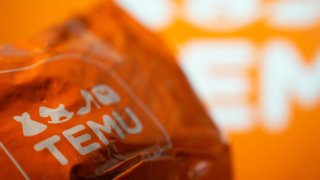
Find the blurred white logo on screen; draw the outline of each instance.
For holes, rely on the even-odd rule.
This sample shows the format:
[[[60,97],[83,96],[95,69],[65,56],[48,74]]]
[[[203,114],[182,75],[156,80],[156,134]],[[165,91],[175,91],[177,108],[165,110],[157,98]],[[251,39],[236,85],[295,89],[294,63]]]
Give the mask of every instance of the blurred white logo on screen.
[[[259,16],[260,4],[260,0],[186,0],[184,9],[186,10],[184,15],[186,20],[199,27],[208,30],[223,30],[221,31],[232,30],[244,27],[255,21]]]
[[[320,95],[320,48],[311,64],[305,64],[303,58],[299,53],[298,49],[294,47],[291,43],[285,40],[274,40],[267,43],[264,54],[261,66],[261,96],[261,108],[263,115],[267,120],[265,123],[270,130],[280,130],[287,126],[291,110],[290,108],[290,104],[293,99],[299,101],[304,107],[308,107],[310,108],[315,105],[318,100],[319,103]]]
[[[247,75],[248,68],[253,65],[253,58],[255,50],[253,45],[244,40],[221,40],[211,41],[201,40],[197,41],[195,40],[185,45],[181,50],[180,62],[183,68],[186,72],[200,97],[207,105],[209,112],[216,121],[218,125],[225,131],[244,130],[248,129],[252,124],[253,107],[251,107],[248,101],[248,94],[250,93],[251,85]]]
[[[195,40],[188,43],[181,49],[180,60],[182,66],[201,99],[207,104],[208,110],[217,123],[225,132],[234,131],[246,131],[256,123],[260,123],[265,126],[267,130],[275,132],[281,131],[288,125],[290,117],[292,100],[295,100],[300,103],[305,107],[312,108],[320,99],[320,48],[312,64],[307,65],[294,46],[289,41],[283,40],[271,40],[264,46],[259,49],[255,48],[253,44],[248,41],[242,40],[216,40]],[[259,85],[255,87],[252,79],[250,79],[249,72],[252,68],[256,69],[260,74]],[[249,94],[258,90],[259,97],[257,104],[250,102]],[[256,120],[263,120],[259,122]]]
[[[299,29],[306,28],[310,28],[318,22],[320,21],[320,0],[282,0],[275,3],[270,4],[268,10],[268,17],[269,15],[268,21],[270,25],[271,26],[279,28]]]
[[[250,0],[183,0],[181,12],[179,8],[175,8],[179,5],[173,0],[142,0],[138,1],[130,0],[117,0],[117,2],[142,23],[148,27],[155,30],[160,30],[169,26],[177,17],[181,17],[192,25],[207,31],[231,31],[246,27],[260,20],[265,20],[269,26],[281,29],[292,30],[311,28],[320,22],[320,0],[278,0],[274,1]]]
[[[174,12],[175,6],[175,5],[172,0],[138,0],[140,1],[132,0],[117,0],[118,4],[125,9],[141,22],[148,27],[152,29],[157,30],[161,29],[169,25],[173,19],[175,11]]]

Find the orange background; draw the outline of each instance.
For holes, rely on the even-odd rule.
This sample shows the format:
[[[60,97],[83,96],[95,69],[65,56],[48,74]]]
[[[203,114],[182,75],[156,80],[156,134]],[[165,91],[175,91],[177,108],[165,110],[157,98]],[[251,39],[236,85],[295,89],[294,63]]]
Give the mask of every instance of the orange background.
[[[287,127],[278,132],[269,132],[261,122],[264,117],[260,115],[255,116],[253,125],[249,129],[233,131],[224,131],[233,149],[233,162],[235,179],[241,180],[272,179],[276,180],[293,179],[316,180],[320,179],[320,97],[319,95],[314,106],[305,106],[298,101],[292,100],[290,106],[290,118],[288,121]],[[227,31],[218,31],[201,28],[185,20],[179,16],[172,17],[172,21],[167,25],[157,30],[168,42],[175,50],[179,51],[179,47],[194,39],[222,39],[231,40],[240,38],[245,39],[252,43],[259,49],[270,39],[279,37],[284,38],[292,43],[298,50],[305,64],[312,65],[314,57],[320,47],[320,19],[310,27],[297,30],[288,28],[287,29],[272,27],[268,24],[266,18],[261,18],[243,27]],[[38,0],[0,0],[0,43],[9,43],[20,40],[43,30],[52,25],[63,21],[69,18],[73,14],[83,12],[96,4],[100,0],[48,0],[44,1]],[[251,105],[255,107],[259,104],[261,98],[259,94],[260,74],[259,68],[253,67],[248,72],[248,79],[252,85],[252,90],[247,98]],[[178,11],[183,6],[184,0],[175,1]],[[273,1],[261,1],[263,5]]]

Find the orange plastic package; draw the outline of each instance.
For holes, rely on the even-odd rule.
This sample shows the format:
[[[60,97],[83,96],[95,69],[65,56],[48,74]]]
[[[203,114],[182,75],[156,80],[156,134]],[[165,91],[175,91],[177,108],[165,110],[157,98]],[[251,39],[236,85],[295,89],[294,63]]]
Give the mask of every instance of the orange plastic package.
[[[232,179],[228,146],[222,141],[217,129],[203,109],[173,57],[157,37],[142,27],[111,2],[107,1],[103,5],[84,16],[78,17],[31,40],[18,46],[5,46],[0,49],[0,100],[1,104],[0,113],[0,179],[210,179],[225,180]]]

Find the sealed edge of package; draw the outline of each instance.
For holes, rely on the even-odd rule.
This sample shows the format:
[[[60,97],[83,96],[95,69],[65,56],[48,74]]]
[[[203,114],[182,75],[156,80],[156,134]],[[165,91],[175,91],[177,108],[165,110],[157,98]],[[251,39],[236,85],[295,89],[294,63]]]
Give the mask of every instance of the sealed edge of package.
[[[0,178],[15,179],[177,179],[232,179],[229,147],[223,142],[218,130],[205,111],[173,57],[159,38],[137,23],[111,1],[106,1],[100,6],[85,15],[77,17],[61,26],[56,27],[26,42],[15,46],[7,45],[0,48],[0,82],[1,96],[0,120],[2,125],[0,129],[0,161],[3,168],[0,169]]]

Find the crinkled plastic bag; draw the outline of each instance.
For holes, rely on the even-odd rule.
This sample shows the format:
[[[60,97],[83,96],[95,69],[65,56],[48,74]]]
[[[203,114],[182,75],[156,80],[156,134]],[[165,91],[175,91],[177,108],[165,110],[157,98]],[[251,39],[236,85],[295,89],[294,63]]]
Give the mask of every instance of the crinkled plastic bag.
[[[0,179],[171,179],[231,179],[230,157],[228,148],[222,141],[218,131],[200,104],[174,59],[157,37],[139,25],[109,0],[86,15],[78,17],[27,42],[16,46],[5,46],[0,49],[0,107],[1,124],[0,133]]]

